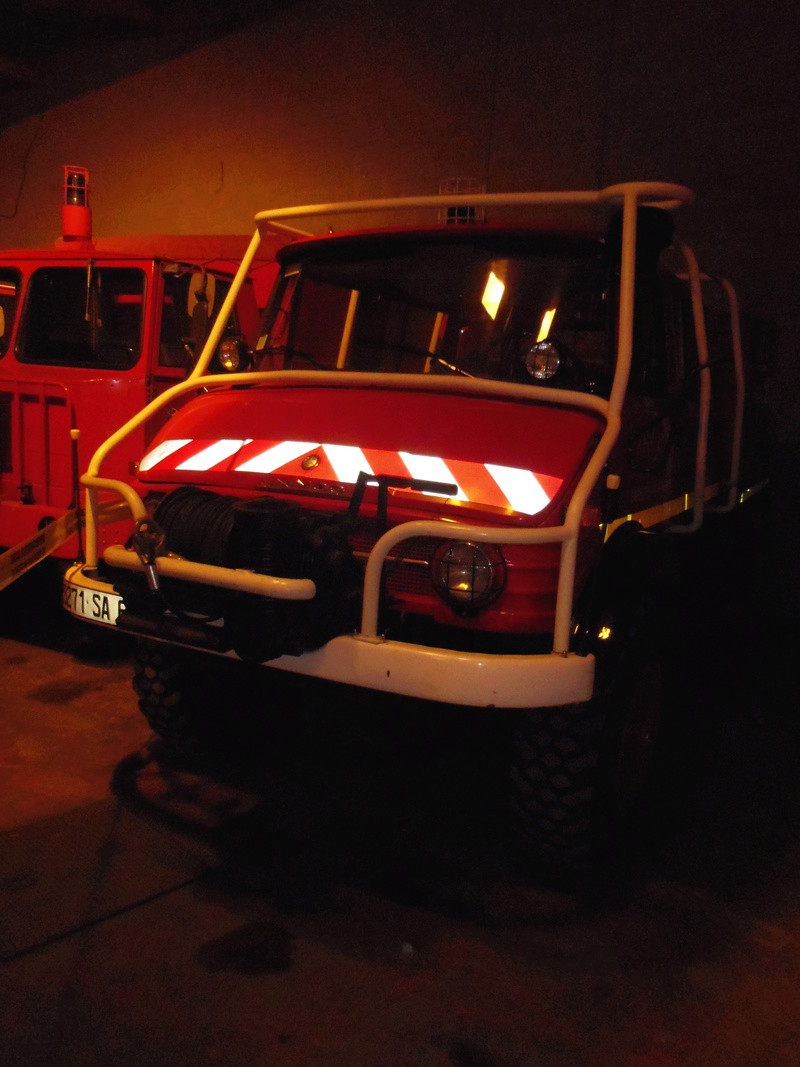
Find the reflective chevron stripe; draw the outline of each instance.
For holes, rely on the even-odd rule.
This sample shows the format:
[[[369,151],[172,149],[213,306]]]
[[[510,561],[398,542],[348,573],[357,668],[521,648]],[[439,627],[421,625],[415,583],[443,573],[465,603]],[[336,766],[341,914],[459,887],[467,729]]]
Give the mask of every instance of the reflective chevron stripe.
[[[237,453],[244,445],[250,442],[246,439],[223,439],[209,445],[199,453],[183,461],[176,466],[175,470],[198,471],[207,471],[229,459]]]
[[[224,471],[228,469],[237,474],[269,474],[354,485],[360,472],[398,476],[453,484],[457,486],[456,500],[500,508],[522,514],[535,515],[547,506],[563,483],[560,478],[535,473],[527,469],[498,464],[446,458],[400,451],[361,448],[357,446],[305,441],[272,441],[245,439],[198,440],[175,439],[162,442],[147,454],[140,464],[140,471],[157,473]]]
[[[619,526],[632,521],[637,523],[645,529],[649,529],[653,527],[691,511],[694,507],[695,497],[694,493],[687,493],[672,500],[655,505],[637,512],[632,512],[621,516],[608,525],[604,540],[608,540],[611,535]],[[710,500],[719,493],[719,485],[712,485],[705,488],[703,495],[704,502]]]

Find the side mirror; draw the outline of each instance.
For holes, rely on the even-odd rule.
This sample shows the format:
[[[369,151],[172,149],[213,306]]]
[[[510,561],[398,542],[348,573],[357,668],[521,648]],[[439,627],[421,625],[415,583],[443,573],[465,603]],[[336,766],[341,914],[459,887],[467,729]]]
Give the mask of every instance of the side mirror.
[[[205,313],[206,322],[210,319],[215,299],[215,290],[216,280],[214,275],[204,271],[192,274],[189,283],[187,299],[187,315],[192,321],[199,304],[201,309],[200,314]]]

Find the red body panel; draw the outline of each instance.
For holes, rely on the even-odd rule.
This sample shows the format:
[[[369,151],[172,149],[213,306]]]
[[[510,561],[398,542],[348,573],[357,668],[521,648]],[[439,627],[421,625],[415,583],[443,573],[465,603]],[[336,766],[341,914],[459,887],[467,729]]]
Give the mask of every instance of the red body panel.
[[[546,405],[533,406],[501,399],[403,390],[337,389],[318,386],[257,388],[204,396],[201,403],[189,402],[153,441],[153,448],[142,465],[143,482],[200,484],[217,489],[263,491],[268,474],[301,481],[291,488],[301,491],[316,482],[353,484],[356,477],[341,477],[325,452],[324,445],[361,449],[367,458],[376,457],[371,474],[415,475],[401,460],[400,453],[441,459],[459,487],[481,480],[478,472],[488,464],[532,473],[545,491],[548,503],[554,503],[562,486],[581,468],[594,436],[603,429],[601,421],[588,412]],[[455,508],[483,521],[518,522],[545,509],[524,511],[476,486],[475,492],[448,501],[448,514]],[[271,446],[296,441],[296,459],[274,468],[256,461]],[[173,448],[180,441],[181,445],[159,460],[158,445]],[[426,514],[432,510],[425,497],[414,504]],[[311,470],[301,464],[310,455],[319,461]],[[211,446],[225,441],[216,461]]]
[[[442,497],[405,489],[389,490],[388,519],[390,525],[424,517],[503,526],[558,524],[562,502],[573,487],[602,428],[602,420],[585,410],[480,396],[380,388],[317,386],[266,386],[207,394],[179,410],[154,440],[140,467],[142,485],[167,490],[184,483],[244,496],[265,494],[300,497],[304,507],[343,509],[349,500],[360,467],[370,473],[422,477],[413,460],[437,461],[428,479],[456,482],[459,496]],[[388,591],[400,601],[406,614],[424,615],[441,624],[476,629],[535,634],[552,630],[560,546],[502,546],[508,577],[505,590],[495,604],[475,618],[459,617],[433,593],[426,566],[435,543],[404,542],[394,555],[420,561],[416,566],[397,564],[389,570]],[[365,521],[353,547],[365,554],[375,542],[376,489],[368,489],[360,512]],[[273,465],[283,454],[291,458]]]

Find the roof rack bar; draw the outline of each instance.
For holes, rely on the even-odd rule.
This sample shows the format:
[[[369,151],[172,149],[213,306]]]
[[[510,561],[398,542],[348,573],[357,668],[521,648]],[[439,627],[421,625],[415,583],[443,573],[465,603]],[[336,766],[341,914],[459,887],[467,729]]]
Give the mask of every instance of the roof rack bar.
[[[265,210],[257,213],[255,219],[257,224],[273,223],[279,219],[368,212],[386,210],[413,210],[419,208],[449,206],[504,206],[511,207],[573,205],[599,206],[611,203],[622,203],[626,196],[633,196],[638,203],[671,209],[693,201],[693,194],[688,188],[675,184],[655,182],[633,182],[619,184],[596,190],[523,192],[500,194],[480,194],[434,195],[337,202]]]

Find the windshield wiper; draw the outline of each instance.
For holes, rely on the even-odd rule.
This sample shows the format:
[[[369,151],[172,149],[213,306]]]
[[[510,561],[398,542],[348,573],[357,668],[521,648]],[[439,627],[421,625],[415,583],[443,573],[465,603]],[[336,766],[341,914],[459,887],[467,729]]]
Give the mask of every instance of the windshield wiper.
[[[439,357],[434,357],[436,363],[453,373],[470,378],[476,377],[474,375],[455,365],[450,363]]]

